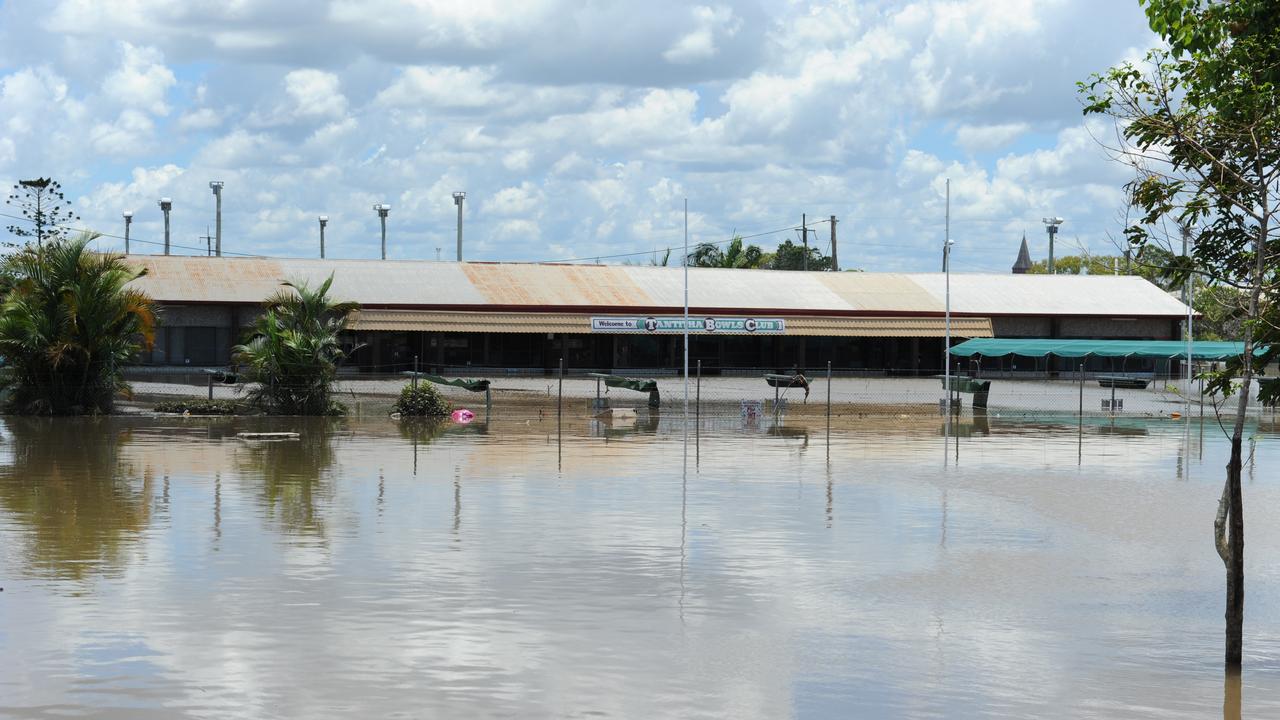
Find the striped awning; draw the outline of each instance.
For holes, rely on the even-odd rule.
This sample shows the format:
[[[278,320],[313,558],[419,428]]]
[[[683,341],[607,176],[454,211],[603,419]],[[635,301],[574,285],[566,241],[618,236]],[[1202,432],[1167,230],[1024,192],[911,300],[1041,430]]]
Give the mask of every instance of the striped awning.
[[[351,329],[367,331],[416,331],[470,333],[541,333],[590,334],[592,315],[572,313],[522,313],[365,309],[356,314]],[[947,331],[943,317],[889,317],[787,316],[784,335],[823,337],[943,337]],[[993,336],[991,319],[984,317],[960,317],[951,319],[951,335],[962,338],[985,338]],[[725,332],[717,334],[750,334]]]

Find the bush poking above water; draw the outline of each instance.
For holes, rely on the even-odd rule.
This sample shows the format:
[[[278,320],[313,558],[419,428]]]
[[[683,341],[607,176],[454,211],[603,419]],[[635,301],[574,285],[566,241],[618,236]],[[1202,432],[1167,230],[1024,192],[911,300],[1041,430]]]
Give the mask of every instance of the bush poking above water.
[[[407,417],[444,417],[450,414],[452,407],[432,384],[424,382],[419,384],[416,388],[411,384],[404,387],[394,406],[394,412]]]
[[[186,399],[159,403],[154,407],[154,411],[160,413],[170,413],[198,415],[237,415],[240,410],[238,405],[233,401],[224,400]]]

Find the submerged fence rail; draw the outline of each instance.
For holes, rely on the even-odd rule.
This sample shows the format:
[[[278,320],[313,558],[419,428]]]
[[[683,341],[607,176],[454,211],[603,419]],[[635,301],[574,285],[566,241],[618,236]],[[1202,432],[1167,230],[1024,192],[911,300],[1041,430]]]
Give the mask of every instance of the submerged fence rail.
[[[795,414],[814,416],[940,414],[946,406],[942,374],[900,370],[869,372],[846,368],[824,361],[821,367],[801,369],[709,367],[696,362],[688,377],[691,414],[701,417]],[[1149,373],[1111,373],[1078,368],[1074,371],[971,374],[954,371],[952,406],[955,412],[1004,415],[1155,416],[1186,415],[1212,417],[1224,399],[1204,395],[1202,381],[1155,377]],[[564,368],[559,366],[544,375],[503,374],[475,367],[445,376],[491,380],[491,414],[555,413],[582,416],[613,410],[672,413],[682,412],[685,381],[681,369]],[[246,396],[245,377],[237,375],[220,376],[198,368],[182,368],[183,373],[156,373],[136,368],[127,373],[139,404],[170,397],[233,399]],[[340,374],[334,385],[335,396],[365,414],[382,414],[410,379],[398,373]],[[457,407],[482,408],[486,398],[458,387],[437,384],[437,389]],[[1257,403],[1255,384],[1250,412],[1276,412]]]

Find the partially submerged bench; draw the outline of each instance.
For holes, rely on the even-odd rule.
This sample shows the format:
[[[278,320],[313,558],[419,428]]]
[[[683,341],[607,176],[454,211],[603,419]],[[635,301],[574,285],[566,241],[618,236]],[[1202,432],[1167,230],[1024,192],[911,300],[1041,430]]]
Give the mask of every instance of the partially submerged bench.
[[[608,387],[627,389],[639,392],[649,392],[648,407],[655,408],[660,408],[660,396],[656,380],[649,378],[633,378],[603,373],[588,373],[588,376],[593,377],[602,382]]]
[[[1106,387],[1132,389],[1146,389],[1152,380],[1151,376],[1138,375],[1132,374],[1127,374],[1123,375],[1103,375],[1097,376],[1098,383],[1102,387]]]
[[[966,376],[950,376],[950,389],[952,393],[970,393],[974,395],[972,403],[974,408],[987,408],[991,380],[980,380]],[[939,375],[938,378],[945,388],[948,381],[946,375]]]
[[[792,375],[768,373],[763,376],[769,386],[775,388],[775,406],[776,408],[779,400],[779,390],[795,387],[803,388],[806,402],[810,392],[810,385],[803,374],[797,373]]]

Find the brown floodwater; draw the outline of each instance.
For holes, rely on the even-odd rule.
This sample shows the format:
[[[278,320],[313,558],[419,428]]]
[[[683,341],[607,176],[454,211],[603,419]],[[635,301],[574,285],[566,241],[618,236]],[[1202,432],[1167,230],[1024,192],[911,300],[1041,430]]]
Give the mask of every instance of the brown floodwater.
[[[1137,718],[1280,717],[1280,436],[1274,423],[1251,427],[1246,485],[1247,581],[1244,674],[1233,679],[1222,672],[1224,571],[1210,537],[1228,447],[1219,428],[1169,420],[961,420],[947,448],[939,418],[838,419],[829,436],[822,418],[783,423],[707,417],[686,436],[679,418],[614,422],[526,418],[440,427],[367,420],[143,418],[0,421],[0,717],[187,718],[357,717],[874,718]],[[297,441],[265,442],[236,438],[241,431],[300,432]]]

